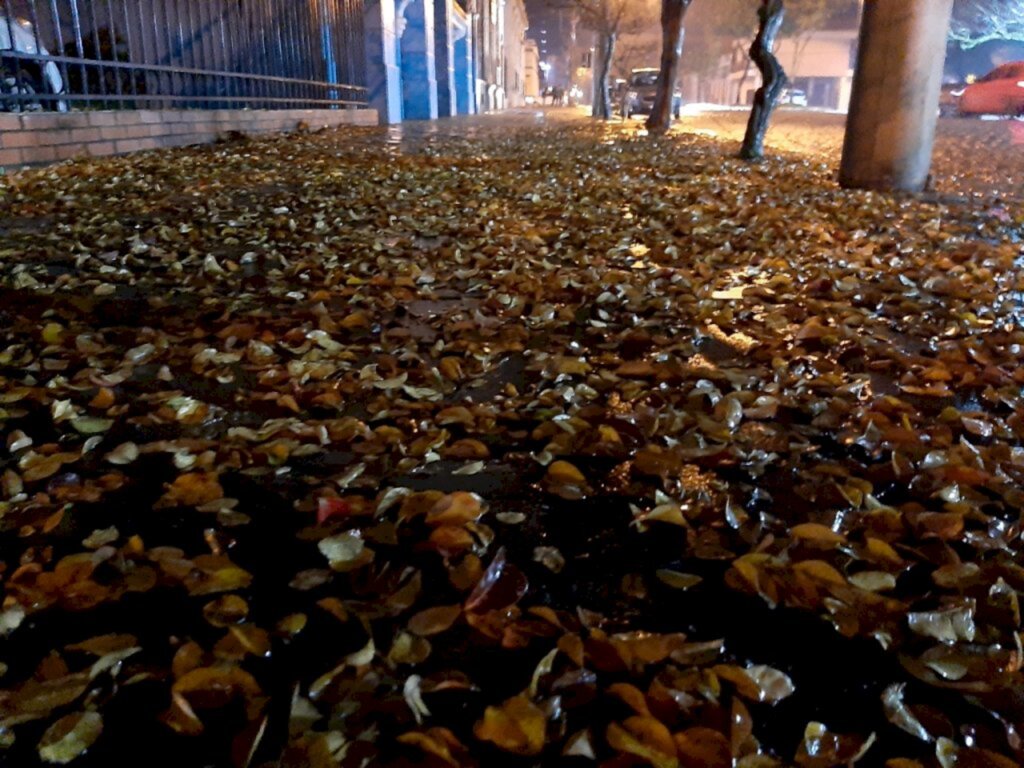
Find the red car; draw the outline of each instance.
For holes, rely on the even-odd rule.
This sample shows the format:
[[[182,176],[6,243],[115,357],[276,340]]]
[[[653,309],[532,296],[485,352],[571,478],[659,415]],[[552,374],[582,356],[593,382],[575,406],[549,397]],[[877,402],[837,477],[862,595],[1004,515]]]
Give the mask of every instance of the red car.
[[[1015,116],[1024,115],[1024,61],[1004,64],[965,88],[959,100],[959,110],[961,114],[990,114]]]

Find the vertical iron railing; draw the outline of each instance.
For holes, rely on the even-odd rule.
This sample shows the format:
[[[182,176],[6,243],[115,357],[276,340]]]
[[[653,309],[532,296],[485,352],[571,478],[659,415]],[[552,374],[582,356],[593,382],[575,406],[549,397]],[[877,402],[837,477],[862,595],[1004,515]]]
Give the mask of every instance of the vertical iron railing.
[[[0,112],[83,109],[181,108],[340,108],[366,104],[362,0],[32,0],[0,0]]]

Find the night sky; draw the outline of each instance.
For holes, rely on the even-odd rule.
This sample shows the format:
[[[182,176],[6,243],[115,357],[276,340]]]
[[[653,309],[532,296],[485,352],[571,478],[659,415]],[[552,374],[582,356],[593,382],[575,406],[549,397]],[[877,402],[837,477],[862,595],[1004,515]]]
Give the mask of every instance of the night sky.
[[[570,37],[569,15],[567,11],[553,8],[551,0],[526,0],[526,6],[529,19],[529,30],[528,35],[538,43],[541,61],[550,63],[552,68],[548,83],[565,85],[566,75],[565,71],[566,57],[569,51]]]

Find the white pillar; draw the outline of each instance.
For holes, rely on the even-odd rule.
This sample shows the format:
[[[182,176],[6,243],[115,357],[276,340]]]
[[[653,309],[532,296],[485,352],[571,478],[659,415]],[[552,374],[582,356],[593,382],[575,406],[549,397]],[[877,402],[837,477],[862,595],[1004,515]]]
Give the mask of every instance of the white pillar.
[[[859,62],[855,73],[839,182],[845,187],[887,190],[921,191],[927,183],[934,141],[947,38],[953,0],[866,0],[860,35]]]

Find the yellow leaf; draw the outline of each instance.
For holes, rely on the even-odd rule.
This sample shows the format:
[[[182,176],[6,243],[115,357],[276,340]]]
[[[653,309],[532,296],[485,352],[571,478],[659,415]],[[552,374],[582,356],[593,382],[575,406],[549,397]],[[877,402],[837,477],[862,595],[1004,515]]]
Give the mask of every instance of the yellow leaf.
[[[400,743],[416,747],[428,754],[440,759],[446,764],[458,768],[461,764],[453,755],[451,751],[464,752],[465,748],[448,728],[436,727],[423,732],[416,731],[405,733],[397,738]]]
[[[793,565],[793,570],[798,573],[811,578],[817,581],[839,585],[846,585],[846,580],[842,574],[832,566],[825,562],[820,560],[809,560],[797,563]]]
[[[415,634],[424,637],[442,633],[448,630],[457,620],[463,611],[459,604],[451,606],[440,606],[423,610],[412,616],[408,623],[408,629]]]
[[[38,746],[39,755],[46,762],[54,764],[67,764],[86,752],[99,737],[103,729],[103,722],[100,714],[93,712],[77,712],[61,718],[52,724],[43,735]]]
[[[157,507],[192,506],[198,506],[224,498],[224,492],[215,473],[187,473],[177,477],[173,483],[168,486],[167,491],[157,503]]]
[[[475,494],[466,492],[455,492],[442,498],[431,508],[426,517],[426,523],[432,526],[459,525],[475,521],[483,515],[482,503],[480,497]]]
[[[616,751],[642,758],[656,768],[679,768],[679,762],[676,755],[676,750],[670,734],[663,724],[652,718],[633,717],[626,721],[641,734],[655,740],[654,743],[647,743],[625,727],[613,722],[607,728],[606,737],[609,744]],[[636,721],[650,721],[641,725]],[[667,736],[667,745],[663,740]]]
[[[477,722],[474,728],[474,733],[478,739],[492,743],[504,751],[527,756],[537,755],[542,751],[545,743],[546,723],[546,714],[523,693],[507,700],[499,707],[487,707],[483,719]]]
[[[261,688],[252,675],[239,667],[232,665],[210,667],[201,667],[187,672],[173,684],[172,691],[187,697],[193,706],[216,708],[237,695],[241,695],[247,698],[261,695]]]
[[[728,739],[722,734],[712,729],[703,727],[694,727],[675,735],[675,741],[682,768],[729,768],[733,763],[733,758]]]
[[[805,523],[791,527],[790,532],[793,538],[798,539],[805,542],[828,546],[841,544],[845,542],[846,538],[841,534],[834,531],[827,526],[815,523]]]
[[[648,716],[652,716],[644,695],[639,689],[632,685],[627,683],[614,683],[608,687],[608,693],[618,697],[639,715]]]
[[[45,325],[42,330],[42,339],[47,344],[58,344],[62,340],[64,333],[64,327],[58,323],[50,322]]]

